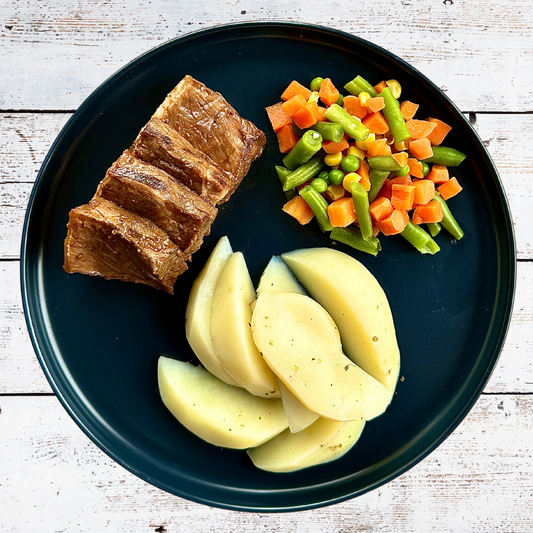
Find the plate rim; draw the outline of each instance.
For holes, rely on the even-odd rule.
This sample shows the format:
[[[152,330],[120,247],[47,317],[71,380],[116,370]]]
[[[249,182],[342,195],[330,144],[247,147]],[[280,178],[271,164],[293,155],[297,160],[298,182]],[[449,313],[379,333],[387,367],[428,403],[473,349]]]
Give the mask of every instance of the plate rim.
[[[41,166],[32,189],[25,215],[20,250],[20,281],[24,316],[31,342],[36,356],[49,384],[65,410],[90,440],[121,466],[141,479],[173,495],[201,504],[229,510],[255,512],[294,512],[319,508],[352,499],[384,485],[407,471],[429,455],[447,439],[464,419],[477,401],[495,369],[503,348],[510,326],[516,290],[517,256],[515,232],[509,202],[503,184],[493,160],[476,131],[463,113],[439,87],[416,68],[395,54],[372,42],[347,32],[316,24],[278,20],[274,21],[252,21],[228,23],[192,31],[163,42],[142,53],[115,71],[87,96],[61,129],[51,146]],[[205,36],[256,28],[295,31],[307,30],[340,37],[372,50],[399,64],[419,77],[438,92],[468,130],[481,149],[496,179],[496,186],[500,195],[506,225],[505,232],[509,263],[505,265],[509,271],[507,292],[504,299],[505,307],[503,315],[504,319],[499,326],[489,363],[469,398],[456,413],[438,439],[434,440],[410,461],[377,481],[358,490],[347,493],[340,497],[316,499],[310,503],[288,506],[269,506],[261,507],[221,502],[195,495],[181,493],[141,471],[112,451],[91,429],[57,383],[46,359],[44,347],[40,345],[31,308],[27,259],[29,226],[32,218],[32,214],[44,176],[64,137],[86,108],[118,77],[150,57],[179,43]],[[268,490],[256,490],[256,492],[272,492]],[[294,35],[285,35],[289,39],[293,39]],[[312,489],[313,484],[305,488]]]

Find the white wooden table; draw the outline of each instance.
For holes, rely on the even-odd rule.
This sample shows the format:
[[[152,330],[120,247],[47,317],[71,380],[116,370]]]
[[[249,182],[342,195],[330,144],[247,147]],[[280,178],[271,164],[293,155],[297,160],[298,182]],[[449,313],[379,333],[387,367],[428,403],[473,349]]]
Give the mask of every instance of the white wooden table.
[[[397,532],[533,532],[533,281],[533,233],[530,229],[533,195],[533,0],[517,0],[503,4],[495,0],[362,0],[342,3],[328,0],[261,2],[257,0],[214,2],[148,1],[84,2],[4,0],[0,5],[0,501],[0,532],[203,532],[212,531],[347,532],[364,531]],[[457,430],[430,456],[393,482],[354,500],[318,510],[284,514],[251,514],[214,509],[185,501],[148,485],[115,463],[89,441],[58,402],[41,371],[28,337],[21,306],[19,283],[19,247],[25,209],[38,169],[57,133],[83,100],[103,81],[126,62],[163,41],[188,32],[218,24],[249,20],[290,20],[327,25],[366,38],[407,60],[443,89],[474,124],[499,169],[510,203],[515,225],[518,254],[518,283],[512,324],[498,365],[480,400]]]

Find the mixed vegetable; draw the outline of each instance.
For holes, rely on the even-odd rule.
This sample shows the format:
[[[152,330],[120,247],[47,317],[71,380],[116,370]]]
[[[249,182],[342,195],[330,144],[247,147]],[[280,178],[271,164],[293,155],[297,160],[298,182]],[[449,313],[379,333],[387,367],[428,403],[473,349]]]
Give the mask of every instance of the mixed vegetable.
[[[422,253],[436,254],[440,249],[434,238],[444,227],[454,239],[460,239],[465,235],[446,204],[463,189],[455,177],[450,177],[449,167],[458,166],[467,156],[456,149],[441,145],[452,127],[437,118],[414,119],[419,105],[408,100],[400,101],[402,89],[398,80],[383,81],[374,86],[359,75],[343,87],[350,94],[343,96],[329,78],[314,78],[308,88],[293,80],[282,94],[280,102],[265,108],[278,140],[281,153],[285,154],[282,165],[275,167],[287,198],[283,210],[303,225],[315,218],[323,232],[330,232],[331,238],[376,256],[382,247],[377,235],[401,235]]]

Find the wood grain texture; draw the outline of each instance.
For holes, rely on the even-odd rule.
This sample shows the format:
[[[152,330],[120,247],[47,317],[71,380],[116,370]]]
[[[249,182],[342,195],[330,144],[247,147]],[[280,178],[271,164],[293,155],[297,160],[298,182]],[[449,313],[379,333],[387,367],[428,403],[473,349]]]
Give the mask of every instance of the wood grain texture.
[[[356,499],[318,510],[284,514],[251,514],[215,509],[192,503],[166,493],[143,482],[110,459],[87,438],[68,416],[55,397],[0,397],[0,478],[2,482],[0,504],[0,530],[12,533],[34,531],[77,533],[109,530],[118,533],[154,532],[162,525],[167,533],[203,533],[219,531],[323,532],[349,533],[366,532],[445,533],[503,531],[517,533],[529,533],[533,527],[531,508],[533,501],[532,420],[533,398],[529,396],[483,396],[462,424],[436,451],[412,469],[390,483]],[[33,512],[27,513],[29,501]]]
[[[398,55],[424,73],[446,92],[459,107],[466,111],[533,111],[533,71],[524,66],[533,59],[533,6],[529,0],[517,0],[507,9],[498,1],[464,2],[447,0],[387,1],[363,0],[351,6],[331,0],[281,1],[267,5],[259,0],[202,3],[158,0],[137,3],[134,10],[126,0],[114,2],[98,1],[89,3],[48,0],[35,3],[28,0],[9,0],[2,4],[3,22],[0,30],[2,75],[0,79],[0,110],[27,109],[43,110],[76,109],[93,90],[116,70],[140,54],[165,41],[188,32],[220,24],[248,21],[283,20],[326,25],[362,37]]]

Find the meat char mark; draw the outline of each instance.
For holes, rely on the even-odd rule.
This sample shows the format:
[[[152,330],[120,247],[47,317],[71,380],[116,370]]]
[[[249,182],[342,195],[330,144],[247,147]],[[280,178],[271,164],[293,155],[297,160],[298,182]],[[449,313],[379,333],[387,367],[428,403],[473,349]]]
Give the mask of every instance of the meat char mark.
[[[213,205],[223,202],[229,197],[232,184],[232,177],[218,166],[203,152],[193,146],[182,136],[167,124],[159,119],[151,119],[141,130],[133,144],[131,149],[136,157],[167,172],[175,179],[188,187],[204,200]]]
[[[230,173],[233,178],[230,194],[235,190],[249,170],[251,163],[262,154],[266,141],[266,135],[249,121],[242,118],[220,93],[212,90],[188,74],[180,82],[168,95],[152,117],[168,123],[195,147],[205,153],[223,169]]]
[[[217,213],[217,209],[205,201],[183,184],[175,180],[166,172],[135,157],[130,150],[126,150],[110,168],[99,185],[95,197],[102,197],[128,210],[152,221],[169,235],[170,239],[180,248],[185,259],[189,258],[202,244],[204,236],[208,234]]]
[[[94,198],[87,204],[78,207],[70,211],[67,237],[65,243],[65,261],[64,268],[67,273],[77,273],[145,284],[172,294],[177,276],[186,270],[187,266],[179,249],[170,239],[166,233],[151,221],[118,206],[102,198]]]

